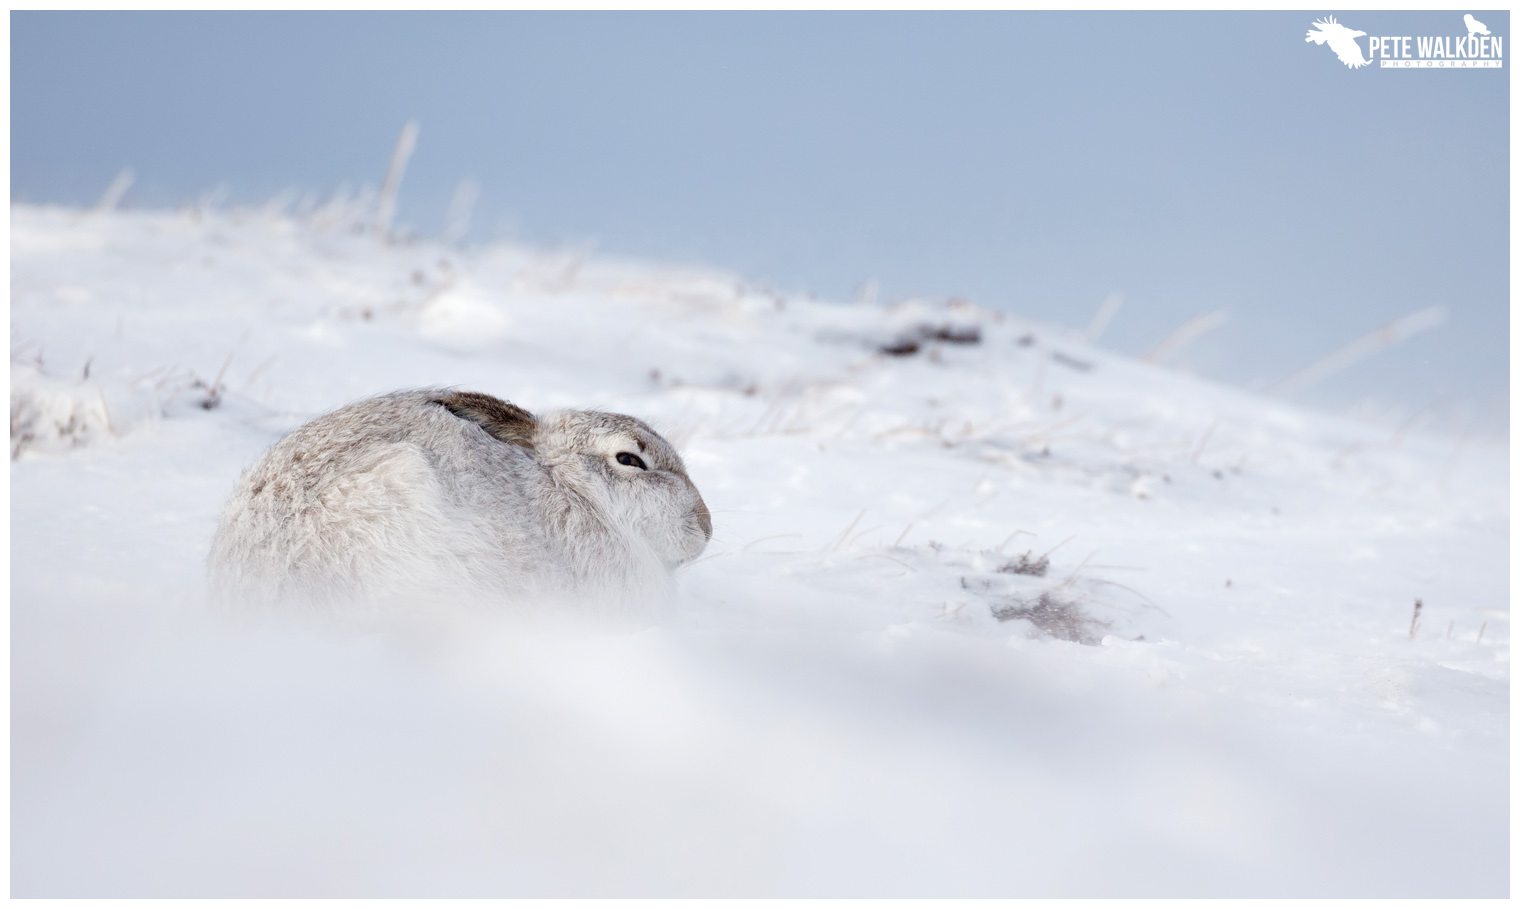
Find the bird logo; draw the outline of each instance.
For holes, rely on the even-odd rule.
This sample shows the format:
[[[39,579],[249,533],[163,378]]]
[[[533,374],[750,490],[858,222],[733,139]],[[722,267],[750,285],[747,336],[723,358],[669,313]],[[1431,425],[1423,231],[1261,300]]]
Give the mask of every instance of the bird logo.
[[[1476,35],[1491,35],[1489,29],[1481,22],[1477,20],[1470,14],[1464,14],[1464,20],[1468,33],[1470,39]]]
[[[1317,20],[1312,24],[1316,27],[1307,32],[1306,41],[1321,45],[1328,43],[1339,59],[1350,68],[1355,69],[1369,64],[1355,38],[1367,34],[1362,31],[1353,30],[1336,22],[1333,17],[1328,16],[1322,20]]]

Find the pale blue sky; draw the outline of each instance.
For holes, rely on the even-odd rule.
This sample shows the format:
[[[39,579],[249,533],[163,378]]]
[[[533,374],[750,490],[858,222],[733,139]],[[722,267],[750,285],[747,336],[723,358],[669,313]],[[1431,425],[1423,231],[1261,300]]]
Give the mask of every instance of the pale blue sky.
[[[561,242],[594,238],[609,252],[711,263],[789,289],[846,299],[862,280],[877,278],[884,298],[953,294],[1043,320],[1083,326],[1111,290],[1128,298],[1101,343],[1126,353],[1147,350],[1188,317],[1223,307],[1231,321],[1187,350],[1183,366],[1238,384],[1270,383],[1393,318],[1438,303],[1449,308],[1449,323],[1332,379],[1304,399],[1337,408],[1368,399],[1504,420],[1508,367],[1508,64],[1499,71],[1352,71],[1303,36],[1318,13],[610,14],[16,13],[12,13],[12,194],[17,201],[91,203],[123,165],[139,173],[127,205],[170,205],[225,183],[234,202],[261,202],[286,187],[328,192],[343,181],[379,183],[400,124],[415,117],[423,129],[400,199],[399,221],[434,234],[460,176],[482,183],[474,236]],[[1372,35],[1463,34],[1461,13],[1343,13],[1340,21]],[[1508,45],[1508,13],[1473,11],[1475,15]]]

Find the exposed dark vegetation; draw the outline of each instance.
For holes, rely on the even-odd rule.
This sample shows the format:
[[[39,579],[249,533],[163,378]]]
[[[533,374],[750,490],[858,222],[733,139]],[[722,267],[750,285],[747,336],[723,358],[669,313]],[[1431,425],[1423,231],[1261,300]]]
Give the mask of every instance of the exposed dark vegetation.
[[[1059,598],[1046,590],[1033,598],[1011,597],[1001,604],[995,603],[991,606],[992,615],[1000,622],[1021,619],[1028,620],[1041,632],[1052,637],[1091,646],[1100,644],[1103,636],[1102,630],[1110,627],[1109,623],[1097,620],[1087,615],[1077,603]]]
[[[926,342],[937,342],[960,345],[977,345],[982,340],[980,327],[974,325],[962,326],[923,323],[895,341],[882,345],[878,348],[880,352],[892,356],[910,356],[920,351]]]
[[[999,573],[1025,575],[1037,577],[1045,577],[1049,567],[1049,556],[1032,557],[1032,549],[998,568]]]

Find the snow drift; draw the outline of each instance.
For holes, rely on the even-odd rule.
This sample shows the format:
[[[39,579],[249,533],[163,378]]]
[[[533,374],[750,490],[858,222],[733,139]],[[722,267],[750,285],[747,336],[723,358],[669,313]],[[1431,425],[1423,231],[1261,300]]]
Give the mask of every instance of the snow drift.
[[[463,250],[430,243],[384,243],[318,211],[98,212],[12,207],[12,884],[14,896],[362,895],[1499,896],[1508,892],[1508,453],[1491,444],[1352,423],[1105,353],[1064,331],[962,303],[831,304],[789,296],[720,272],[505,245]],[[682,596],[658,622],[638,627],[523,628],[489,613],[399,619],[358,628],[250,623],[206,609],[202,565],[220,506],[243,468],[284,433],[317,414],[381,391],[458,384],[535,408],[588,407],[640,415],[677,444],[714,516],[709,552],[681,572]]]

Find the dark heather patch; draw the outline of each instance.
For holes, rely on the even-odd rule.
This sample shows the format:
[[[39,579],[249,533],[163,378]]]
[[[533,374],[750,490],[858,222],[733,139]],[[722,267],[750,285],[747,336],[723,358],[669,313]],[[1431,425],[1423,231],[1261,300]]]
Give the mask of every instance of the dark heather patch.
[[[980,328],[976,326],[958,327],[950,325],[935,326],[921,325],[918,331],[923,338],[954,344],[971,345],[979,344],[981,340]]]
[[[1045,577],[1049,567],[1049,561],[1047,555],[1032,559],[1032,550],[1009,561],[997,569],[1000,573],[1027,575],[1038,577]]]
[[[1036,598],[1007,598],[1003,603],[990,605],[992,614],[999,622],[1020,619],[1028,620],[1042,633],[1048,636],[1090,646],[1098,645],[1110,623],[1099,621],[1087,615],[1076,603],[1062,599],[1045,590]]]
[[[912,340],[904,340],[894,343],[882,346],[878,349],[882,353],[891,356],[909,356],[917,353],[920,348],[920,344],[916,341]]]
[[[477,424],[491,436],[503,442],[525,448],[532,448],[536,421],[531,413],[506,401],[485,394],[473,392],[451,392],[431,401],[444,407],[457,417]]]

